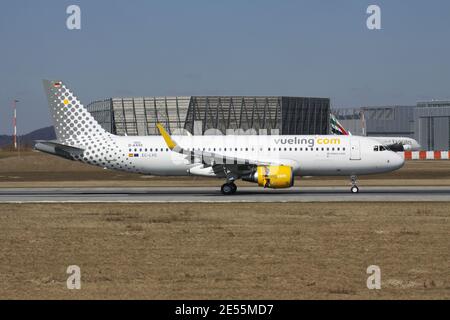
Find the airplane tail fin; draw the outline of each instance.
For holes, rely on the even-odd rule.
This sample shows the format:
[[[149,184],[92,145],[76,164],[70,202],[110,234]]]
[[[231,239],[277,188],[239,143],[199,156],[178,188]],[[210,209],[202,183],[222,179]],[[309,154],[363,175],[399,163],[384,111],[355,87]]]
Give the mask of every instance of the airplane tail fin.
[[[56,81],[44,80],[43,83],[47,96],[51,115],[53,119],[56,136],[58,141],[71,145],[84,144],[91,140],[110,135],[100,125],[82,104],[70,89],[61,81]]]

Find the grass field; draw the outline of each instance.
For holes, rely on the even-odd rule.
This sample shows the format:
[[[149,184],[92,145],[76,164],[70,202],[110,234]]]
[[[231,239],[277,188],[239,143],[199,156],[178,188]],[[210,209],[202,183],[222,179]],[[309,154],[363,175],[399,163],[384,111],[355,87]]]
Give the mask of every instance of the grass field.
[[[214,186],[219,187],[224,181],[215,179],[198,177],[153,177],[108,170],[75,162],[37,152],[22,152],[19,158],[16,153],[2,151],[0,155],[0,187],[71,187],[94,186],[103,187],[112,186],[188,186],[192,185],[201,186]],[[450,160],[440,161],[408,161],[402,169],[392,173],[358,177],[360,185],[409,185],[413,186],[420,185],[438,186],[443,185],[450,185]],[[349,184],[349,177],[313,177],[311,178],[298,178],[295,184],[301,186],[345,186]],[[254,185],[239,181],[239,185]]]
[[[143,204],[130,206],[122,204],[30,204],[0,205],[0,298],[5,299],[55,299],[106,298],[129,299],[133,298],[156,299],[348,299],[374,298],[379,299],[450,299],[450,240],[449,225],[450,211],[447,203],[363,203],[255,204]],[[82,290],[66,289],[67,265],[81,266]],[[368,290],[366,268],[373,264],[381,267],[382,290]]]

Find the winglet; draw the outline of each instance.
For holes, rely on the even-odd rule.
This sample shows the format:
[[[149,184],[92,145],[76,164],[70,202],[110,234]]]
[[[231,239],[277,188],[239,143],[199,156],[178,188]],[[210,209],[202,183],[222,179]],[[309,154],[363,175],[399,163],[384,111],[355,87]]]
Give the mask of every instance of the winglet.
[[[157,123],[156,125],[159,131],[159,132],[164,139],[168,147],[172,150],[177,146],[176,142],[172,140],[172,138],[171,137],[160,123]]]

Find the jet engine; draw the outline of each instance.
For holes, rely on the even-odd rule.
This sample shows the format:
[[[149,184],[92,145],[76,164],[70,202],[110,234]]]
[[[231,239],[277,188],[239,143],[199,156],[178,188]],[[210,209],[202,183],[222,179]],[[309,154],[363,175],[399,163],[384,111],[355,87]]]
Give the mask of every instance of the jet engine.
[[[271,188],[275,189],[282,188],[288,188],[294,185],[294,177],[292,167],[283,165],[277,166],[257,166],[256,171],[246,176],[242,177],[242,180],[246,181],[255,182],[260,186],[267,188]]]

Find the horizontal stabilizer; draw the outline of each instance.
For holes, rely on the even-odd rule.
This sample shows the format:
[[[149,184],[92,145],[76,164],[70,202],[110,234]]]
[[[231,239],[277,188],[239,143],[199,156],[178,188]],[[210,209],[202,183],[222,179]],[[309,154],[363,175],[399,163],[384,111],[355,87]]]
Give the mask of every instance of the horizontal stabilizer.
[[[59,143],[56,141],[43,141],[37,140],[34,149],[37,150],[54,155],[56,155],[68,159],[73,160],[75,155],[81,155],[84,151],[84,147],[66,145]]]

